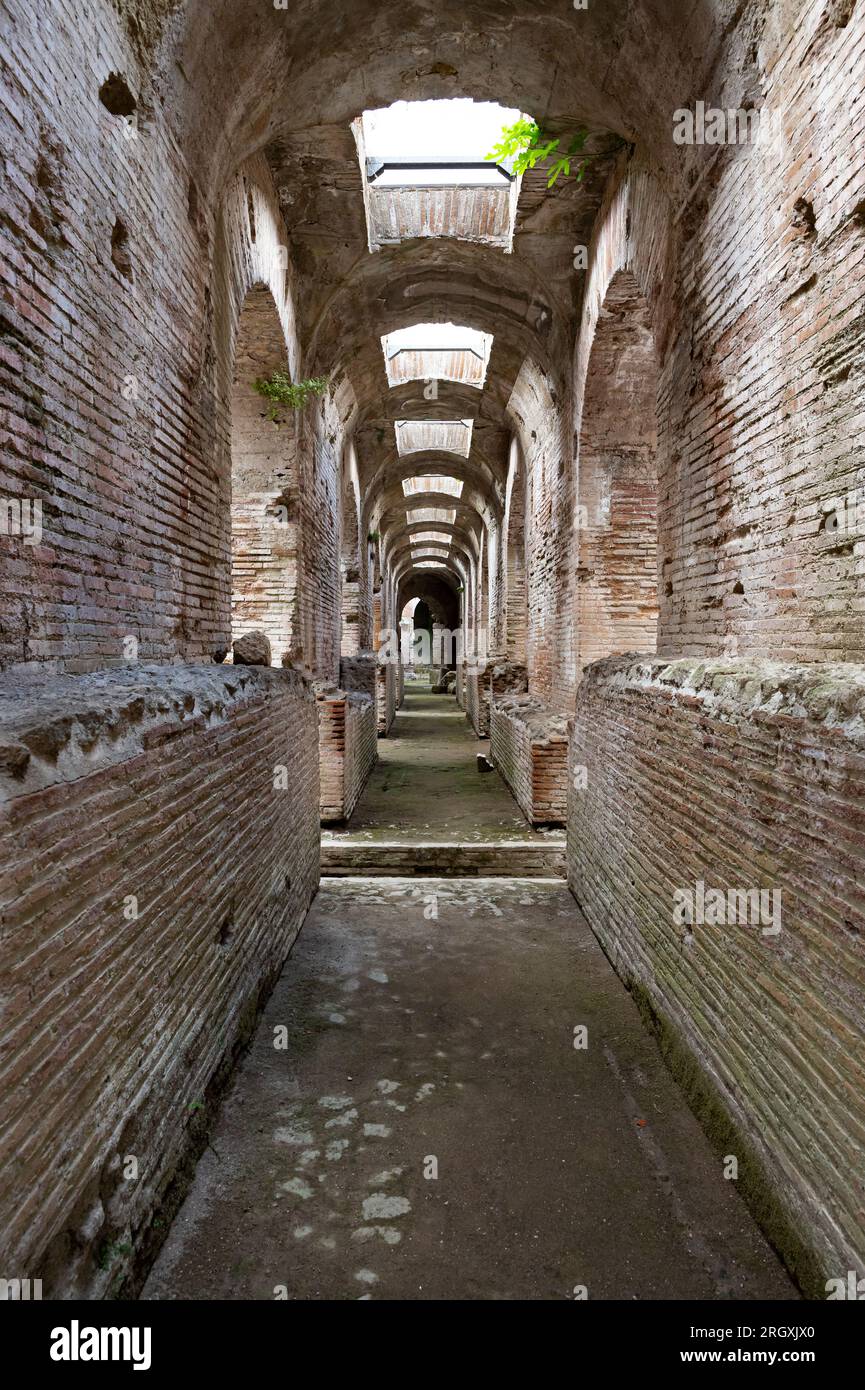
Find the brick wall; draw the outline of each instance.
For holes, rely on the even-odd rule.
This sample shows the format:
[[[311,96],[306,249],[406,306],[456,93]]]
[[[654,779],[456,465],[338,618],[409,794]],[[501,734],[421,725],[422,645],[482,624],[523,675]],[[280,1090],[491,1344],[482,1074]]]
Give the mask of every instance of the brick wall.
[[[254,382],[284,365],[285,349],[282,327],[270,289],[264,286],[251,289],[244,303],[237,334],[231,407],[231,443],[232,465],[231,508],[232,563],[231,568],[232,638],[237,638],[255,629],[267,633],[275,665],[279,665],[284,655],[297,653],[300,642],[298,603],[301,542],[298,444],[302,432],[292,410],[272,408],[275,420],[268,415],[268,403],[254,388]],[[253,205],[259,196],[250,184],[246,192]],[[252,214],[258,235],[261,215]]]
[[[402,668],[390,663],[383,664],[379,663],[376,672],[376,704],[378,737],[386,736],[392,725],[398,704],[402,698]]]
[[[247,295],[254,286],[267,285],[282,329],[281,365],[303,374],[294,309],[294,272],[285,259],[289,243],[264,157],[249,159],[216,193],[189,168],[142,60],[140,14],[129,32],[111,4],[56,1],[47,38],[45,16],[30,0],[10,0],[0,45],[0,137],[8,162],[0,202],[4,253],[0,261],[3,351],[0,355],[0,397],[4,411],[0,495],[41,502],[44,534],[36,546],[11,536],[0,549],[0,577],[6,599],[0,623],[0,667],[49,662],[73,672],[122,662],[125,638],[135,637],[142,660],[206,660],[231,644],[231,406],[238,327]],[[353,407],[345,381],[333,387],[345,397],[309,407],[298,438],[300,562],[302,655],[321,675],[337,678],[339,594],[339,458]],[[110,112],[98,96],[109,74],[122,74],[137,108],[130,120]]]
[[[862,1064],[865,1021],[865,875],[862,871],[863,805],[865,801],[865,677],[859,667],[741,661],[619,657],[590,666],[579,689],[571,752],[572,774],[585,767],[585,790],[570,789],[568,860],[570,885],[613,963],[653,1017],[663,1043],[723,1151],[740,1157],[740,1187],[806,1287],[824,1297],[823,1282],[865,1262],[862,1151],[865,1111]],[[700,880],[709,888],[779,890],[781,932],[764,935],[769,913],[756,925],[683,925],[674,919],[675,890],[695,888]]]
[[[45,1293],[100,1296],[116,1288],[130,1262],[124,1248],[153,1250],[166,1230],[186,1161],[202,1144],[219,1084],[284,960],[318,884],[318,751],[315,707],[307,686],[295,672],[232,667],[140,666],[109,673],[0,682],[0,783],[2,787],[2,973],[5,995],[0,1048],[0,1091],[3,1097],[0,1197],[4,1217],[2,1268],[45,1280]],[[138,1178],[123,1176],[126,1157],[137,1160]]]
[[[567,816],[568,730],[564,716],[553,714],[536,698],[527,694],[498,695],[492,700],[490,757],[509,786],[517,802],[530,824],[564,824]]]
[[[342,656],[340,662],[340,687],[346,691],[364,693],[374,700],[376,695],[376,676],[378,665],[375,652],[359,652],[351,656]]]
[[[466,717],[472,729],[479,739],[489,737],[489,713],[488,702],[483,695],[483,677],[477,668],[463,665],[463,694]]]
[[[363,789],[370,771],[376,760],[377,713],[375,701],[367,694],[331,690],[318,693],[320,764],[320,811],[323,824],[340,822],[349,818]]]

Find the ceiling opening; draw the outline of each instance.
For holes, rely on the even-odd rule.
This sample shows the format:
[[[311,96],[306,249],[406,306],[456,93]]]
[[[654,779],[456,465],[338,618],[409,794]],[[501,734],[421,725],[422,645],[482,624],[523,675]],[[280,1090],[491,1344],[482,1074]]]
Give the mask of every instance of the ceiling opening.
[[[469,419],[457,420],[399,420],[395,422],[395,428],[398,451],[400,455],[424,451],[434,451],[458,454],[465,458],[469,457],[473,421]]]
[[[402,480],[403,493],[406,497],[422,493],[442,493],[457,498],[461,496],[464,485],[463,481],[450,476],[440,475],[419,475]]]
[[[438,324],[419,324],[382,336],[382,342],[389,387],[412,380],[448,380],[461,382],[480,390],[483,386],[493,339],[492,335],[450,323]]]
[[[386,108],[367,110],[353,125],[362,169],[370,251],[417,236],[454,237],[511,249],[520,178],[512,174],[509,161],[496,162],[487,158],[505,126],[513,124],[523,113],[491,102],[475,102],[466,97],[415,102],[399,101]]]
[[[426,531],[417,533],[411,537],[411,543],[429,543],[434,544],[450,545],[451,541],[451,537],[447,532],[433,531]]]
[[[440,524],[454,526],[456,518],[456,510],[440,508],[417,508],[406,511],[406,518],[407,524]]]

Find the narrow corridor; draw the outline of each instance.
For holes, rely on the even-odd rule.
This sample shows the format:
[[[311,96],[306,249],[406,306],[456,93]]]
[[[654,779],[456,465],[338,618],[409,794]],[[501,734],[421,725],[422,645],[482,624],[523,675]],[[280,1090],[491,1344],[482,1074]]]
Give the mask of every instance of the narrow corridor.
[[[407,681],[404,703],[396,714],[389,738],[379,742],[379,760],[373,769],[363,797],[347,829],[352,840],[371,842],[381,839],[414,842],[419,837],[431,842],[470,840],[477,841],[548,839],[529,828],[497,771],[484,776],[477,771],[477,756],[488,753],[489,741],[476,739],[466,723],[465,714],[451,695],[432,694],[428,681]],[[326,839],[343,839],[344,832],[332,832]],[[564,840],[561,831],[554,838]]]
[[[797,1295],[724,1172],[563,881],[552,878],[378,877],[325,878],[196,1173],[194,1185],[148,1282],[145,1298],[308,1298],[555,1299],[575,1297],[579,1286],[592,1298],[783,1298]],[[410,683],[393,732],[347,833],[375,859],[376,837],[453,842],[462,834],[496,842],[506,860],[513,851],[502,838],[532,838],[498,773],[476,770],[478,743],[455,700]]]
[[[272,1299],[283,1291],[289,1299],[572,1299],[580,1285],[591,1299],[796,1298],[796,1293],[744,1206],[665,1067],[630,998],[611,969],[564,884],[548,880],[378,879],[325,880],[280,980],[143,1296],[150,1299]],[[574,1048],[575,1027],[587,1028],[587,1047]]]
[[[603,1307],[585,1321],[628,1330],[675,1298],[677,1360],[690,1300],[774,1299],[865,1301],[865,167],[865,0],[420,1],[310,0],[4,0],[0,39],[0,318],[0,1300],[137,1301],[180,1323],[182,1299],[652,1299],[635,1320]]]
[[[477,738],[468,725],[465,714],[451,694],[432,694],[429,680],[407,680],[404,701],[396,713],[388,738],[379,741],[378,756],[361,799],[346,827],[322,831],[324,871],[341,861],[363,869],[376,864],[376,849],[386,845],[416,849],[420,846],[503,846],[551,850],[539,862],[556,862],[555,850],[564,848],[564,832],[562,828],[537,830],[528,825],[498,771],[489,766],[489,740]],[[478,758],[486,759],[488,771],[479,771]]]

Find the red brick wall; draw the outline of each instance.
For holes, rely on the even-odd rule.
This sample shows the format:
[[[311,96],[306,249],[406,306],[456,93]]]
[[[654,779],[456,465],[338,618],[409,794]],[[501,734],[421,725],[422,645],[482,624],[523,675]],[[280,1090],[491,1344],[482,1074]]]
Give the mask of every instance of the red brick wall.
[[[318,695],[320,764],[320,809],[322,823],[342,822],[350,817],[377,756],[377,713],[375,701],[368,694],[328,691]]]
[[[137,49],[111,6],[56,4],[50,29],[62,42],[47,42],[43,13],[25,0],[11,0],[0,46],[4,97],[0,107],[0,137],[8,164],[0,201],[4,253],[0,265],[4,347],[0,359],[0,399],[4,412],[0,495],[37,499],[43,506],[43,541],[33,548],[12,537],[0,549],[0,580],[6,599],[0,626],[0,666],[49,661],[68,670],[95,669],[123,659],[125,637],[136,637],[143,660],[206,660],[230,644],[230,411],[237,327],[247,294],[254,285],[267,285],[283,327],[283,359],[293,374],[304,374],[295,325],[293,272],[283,250],[289,245],[263,157],[252,158],[217,195],[188,168],[158,103],[153,105]],[[335,679],[338,650],[338,460],[354,407],[342,382],[343,400],[310,407],[300,437],[300,525],[308,542],[301,555],[303,656],[320,673]],[[135,128],[100,104],[98,89],[111,72],[122,73],[138,105]]]
[[[737,1130],[723,1133],[723,1151],[739,1157],[741,1184],[798,1274],[818,1296],[826,1296],[807,1254],[815,1250],[825,1279],[862,1266],[865,1256],[862,1156],[865,1110],[862,1064],[865,1044],[865,876],[861,873],[865,793],[865,683],[860,667],[722,660],[616,658],[589,667],[579,689],[572,744],[568,847],[569,882],[616,968],[660,1019],[662,1044],[678,1038],[692,1059],[679,1073],[704,1107],[707,1085]],[[764,936],[761,925],[682,925],[673,918],[676,889],[695,889],[699,880],[708,888],[779,890],[781,932]]]
[[[0,1087],[4,1109],[0,1147],[0,1205],[4,1211],[2,1268],[46,1280],[45,1292],[99,1296],[116,1286],[129,1262],[121,1247],[159,1244],[152,1220],[207,1119],[215,1079],[274,981],[318,885],[318,722],[310,691],[294,672],[233,667],[141,667],[81,677],[53,677],[0,693],[2,756],[2,972],[5,999],[0,1036]],[[138,1179],[123,1176],[126,1156],[137,1158]]]
[[[567,724],[563,716],[553,714],[534,697],[527,694],[512,694],[496,697],[492,703],[490,756],[510,788],[521,810],[531,824],[564,824],[567,816],[568,736]]]
[[[23,0],[9,0],[0,40],[0,136],[6,165],[0,200],[3,246],[0,274],[3,349],[0,358],[3,440],[0,494],[37,498],[43,503],[43,543],[27,550],[18,541],[0,546],[0,584],[6,600],[0,626],[0,664],[54,661],[72,669],[120,660],[124,636],[137,636],[143,657],[200,659],[227,641],[227,608],[218,613],[227,582],[226,496],[210,463],[214,441],[202,327],[204,284],[212,234],[212,219],[165,124],[155,110],[140,108],[137,138],[126,138],[123,118],[109,113],[97,96],[110,71],[123,73],[137,96],[145,78],[114,8],[106,4],[75,5],[58,0],[49,13]]]

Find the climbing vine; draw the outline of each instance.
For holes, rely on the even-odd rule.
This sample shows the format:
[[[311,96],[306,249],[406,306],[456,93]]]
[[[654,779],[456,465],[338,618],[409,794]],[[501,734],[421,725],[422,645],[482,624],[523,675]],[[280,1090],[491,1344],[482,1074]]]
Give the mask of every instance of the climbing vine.
[[[254,389],[269,401],[268,418],[279,423],[278,406],[284,406],[296,410],[303,409],[310,399],[321,396],[330,384],[327,376],[310,378],[299,382],[292,382],[286,372],[278,369],[265,378],[258,378],[253,383]]]

